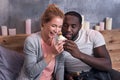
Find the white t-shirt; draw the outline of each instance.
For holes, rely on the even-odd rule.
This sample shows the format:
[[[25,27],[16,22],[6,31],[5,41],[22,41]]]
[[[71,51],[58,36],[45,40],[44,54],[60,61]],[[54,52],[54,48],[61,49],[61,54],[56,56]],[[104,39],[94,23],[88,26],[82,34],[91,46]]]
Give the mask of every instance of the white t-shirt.
[[[100,32],[93,30],[85,30],[81,29],[79,32],[79,34],[78,38],[74,41],[77,45],[80,51],[88,55],[93,56],[93,48],[98,47],[104,45],[105,45],[105,41],[104,38]],[[64,52],[65,56],[65,67],[68,72],[75,72],[88,71],[92,68],[91,67],[80,60],[71,56],[71,54],[70,54],[66,51]]]

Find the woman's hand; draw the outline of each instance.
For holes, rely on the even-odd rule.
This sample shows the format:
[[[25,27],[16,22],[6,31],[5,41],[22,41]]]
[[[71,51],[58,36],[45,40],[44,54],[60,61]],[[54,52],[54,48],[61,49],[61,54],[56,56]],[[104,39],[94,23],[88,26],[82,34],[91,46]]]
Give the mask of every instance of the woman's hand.
[[[52,51],[55,56],[59,54],[63,51],[64,51],[64,50],[63,46],[65,42],[63,41],[59,41],[56,43],[54,43],[52,47],[53,47],[53,50]]]
[[[51,52],[50,53],[46,55],[45,59],[48,64],[53,58],[61,53],[62,53],[63,49],[64,51],[63,47],[63,44],[66,42],[62,41],[58,41],[57,43],[54,42],[52,46],[51,44]]]

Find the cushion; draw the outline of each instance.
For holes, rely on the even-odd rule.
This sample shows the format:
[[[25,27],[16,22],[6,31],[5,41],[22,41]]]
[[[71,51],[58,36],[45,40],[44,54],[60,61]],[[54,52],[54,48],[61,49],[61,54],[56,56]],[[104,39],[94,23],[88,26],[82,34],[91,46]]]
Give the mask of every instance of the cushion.
[[[22,67],[24,61],[24,57],[22,53],[17,52],[3,47],[1,45],[0,48],[0,80],[15,80],[19,73]]]

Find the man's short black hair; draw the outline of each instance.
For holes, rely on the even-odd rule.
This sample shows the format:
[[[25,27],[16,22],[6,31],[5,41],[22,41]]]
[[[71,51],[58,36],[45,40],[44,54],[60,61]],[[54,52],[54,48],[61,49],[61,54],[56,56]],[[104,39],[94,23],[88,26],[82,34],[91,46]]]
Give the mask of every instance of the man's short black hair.
[[[79,19],[80,25],[82,22],[82,17],[78,12],[72,11],[68,11],[70,12],[65,13],[65,17],[67,15],[75,16]]]

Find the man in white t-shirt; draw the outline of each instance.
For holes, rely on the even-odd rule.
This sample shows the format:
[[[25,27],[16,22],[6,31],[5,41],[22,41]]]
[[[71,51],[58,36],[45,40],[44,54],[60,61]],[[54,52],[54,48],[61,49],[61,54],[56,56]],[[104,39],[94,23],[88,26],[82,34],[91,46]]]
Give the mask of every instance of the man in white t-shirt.
[[[65,41],[65,46],[64,44],[65,53],[64,51],[65,57],[65,66],[66,74],[67,76],[65,80],[78,80],[80,79],[75,79],[77,74],[78,76],[83,72],[88,72],[92,69],[94,68],[96,70],[105,71],[105,72],[110,70],[112,68],[111,63],[110,57],[105,45],[105,41],[104,38],[100,32],[93,30],[85,30],[81,29],[82,25],[81,26],[82,20],[81,15],[78,13],[74,11],[70,11],[65,14],[65,17],[62,29],[62,33],[68,40]],[[97,80],[101,80],[99,79],[94,79]],[[82,80],[84,80],[83,78]]]

